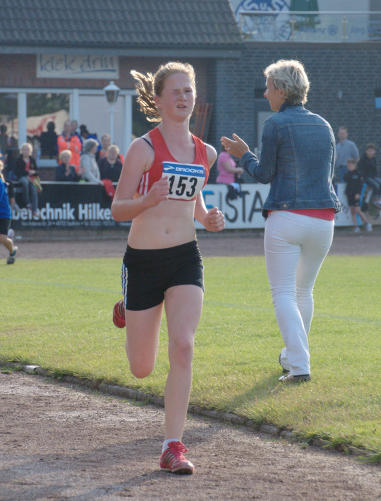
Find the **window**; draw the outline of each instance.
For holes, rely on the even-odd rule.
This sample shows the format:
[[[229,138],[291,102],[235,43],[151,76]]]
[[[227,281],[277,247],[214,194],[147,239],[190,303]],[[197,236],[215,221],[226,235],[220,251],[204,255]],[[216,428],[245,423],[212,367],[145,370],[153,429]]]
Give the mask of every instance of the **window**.
[[[14,169],[17,156],[19,152],[18,147],[18,122],[17,115],[18,109],[17,94],[13,93],[0,93],[0,124],[1,128],[0,133],[0,155],[5,163],[5,167],[10,171]]]
[[[64,121],[69,118],[69,107],[70,103],[69,94],[53,93],[27,93],[27,134],[28,138],[33,144],[37,158],[55,158],[56,154],[54,138],[54,134],[61,134]]]

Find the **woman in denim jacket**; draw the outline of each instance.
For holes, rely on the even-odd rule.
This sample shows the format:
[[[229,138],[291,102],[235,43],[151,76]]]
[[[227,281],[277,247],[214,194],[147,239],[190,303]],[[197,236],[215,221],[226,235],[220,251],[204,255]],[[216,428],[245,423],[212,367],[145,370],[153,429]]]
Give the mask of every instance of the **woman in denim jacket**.
[[[266,90],[264,95],[268,100],[272,111],[277,112],[265,122],[260,159],[250,152],[247,144],[234,133],[233,140],[224,137],[220,140],[230,154],[241,159],[242,166],[259,182],[272,184],[263,208],[266,219],[264,244],[267,270],[277,320],[285,345],[278,358],[284,373],[279,380],[285,382],[310,380],[310,361],[308,337],[313,314],[313,287],[321,265],[331,246],[334,229],[334,217],[341,207],[332,185],[335,157],[335,139],[329,122],[304,108],[309,88],[309,81],[302,64],[293,60],[281,60],[265,68]]]

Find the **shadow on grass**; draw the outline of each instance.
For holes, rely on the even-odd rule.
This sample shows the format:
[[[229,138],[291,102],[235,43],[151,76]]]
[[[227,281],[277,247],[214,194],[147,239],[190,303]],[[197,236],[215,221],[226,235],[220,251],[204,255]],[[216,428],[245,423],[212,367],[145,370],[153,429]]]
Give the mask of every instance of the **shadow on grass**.
[[[226,402],[226,407],[231,411],[240,414],[237,410],[246,402],[254,403],[266,399],[271,395],[275,395],[284,391],[289,386],[279,382],[278,379],[282,373],[275,374],[275,373],[262,378],[259,382],[254,383],[249,389],[236,395],[233,398]]]

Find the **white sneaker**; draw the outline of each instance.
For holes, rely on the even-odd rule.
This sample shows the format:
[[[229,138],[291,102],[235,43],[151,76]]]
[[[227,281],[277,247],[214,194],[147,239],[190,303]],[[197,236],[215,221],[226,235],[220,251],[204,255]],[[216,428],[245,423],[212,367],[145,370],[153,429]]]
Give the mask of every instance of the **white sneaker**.
[[[372,225],[369,223],[367,223],[366,226],[366,231],[370,232],[373,231]]]
[[[354,233],[360,233],[361,231],[359,227],[357,225],[353,230]]]

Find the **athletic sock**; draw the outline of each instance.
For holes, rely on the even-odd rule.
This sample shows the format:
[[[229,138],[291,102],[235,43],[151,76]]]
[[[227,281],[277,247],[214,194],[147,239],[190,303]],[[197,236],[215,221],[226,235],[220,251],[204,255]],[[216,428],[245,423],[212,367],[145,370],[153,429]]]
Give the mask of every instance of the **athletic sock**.
[[[176,442],[180,441],[179,439],[175,438],[169,438],[171,439],[167,439],[163,442],[162,449],[162,453],[168,448],[168,444],[171,442]]]

